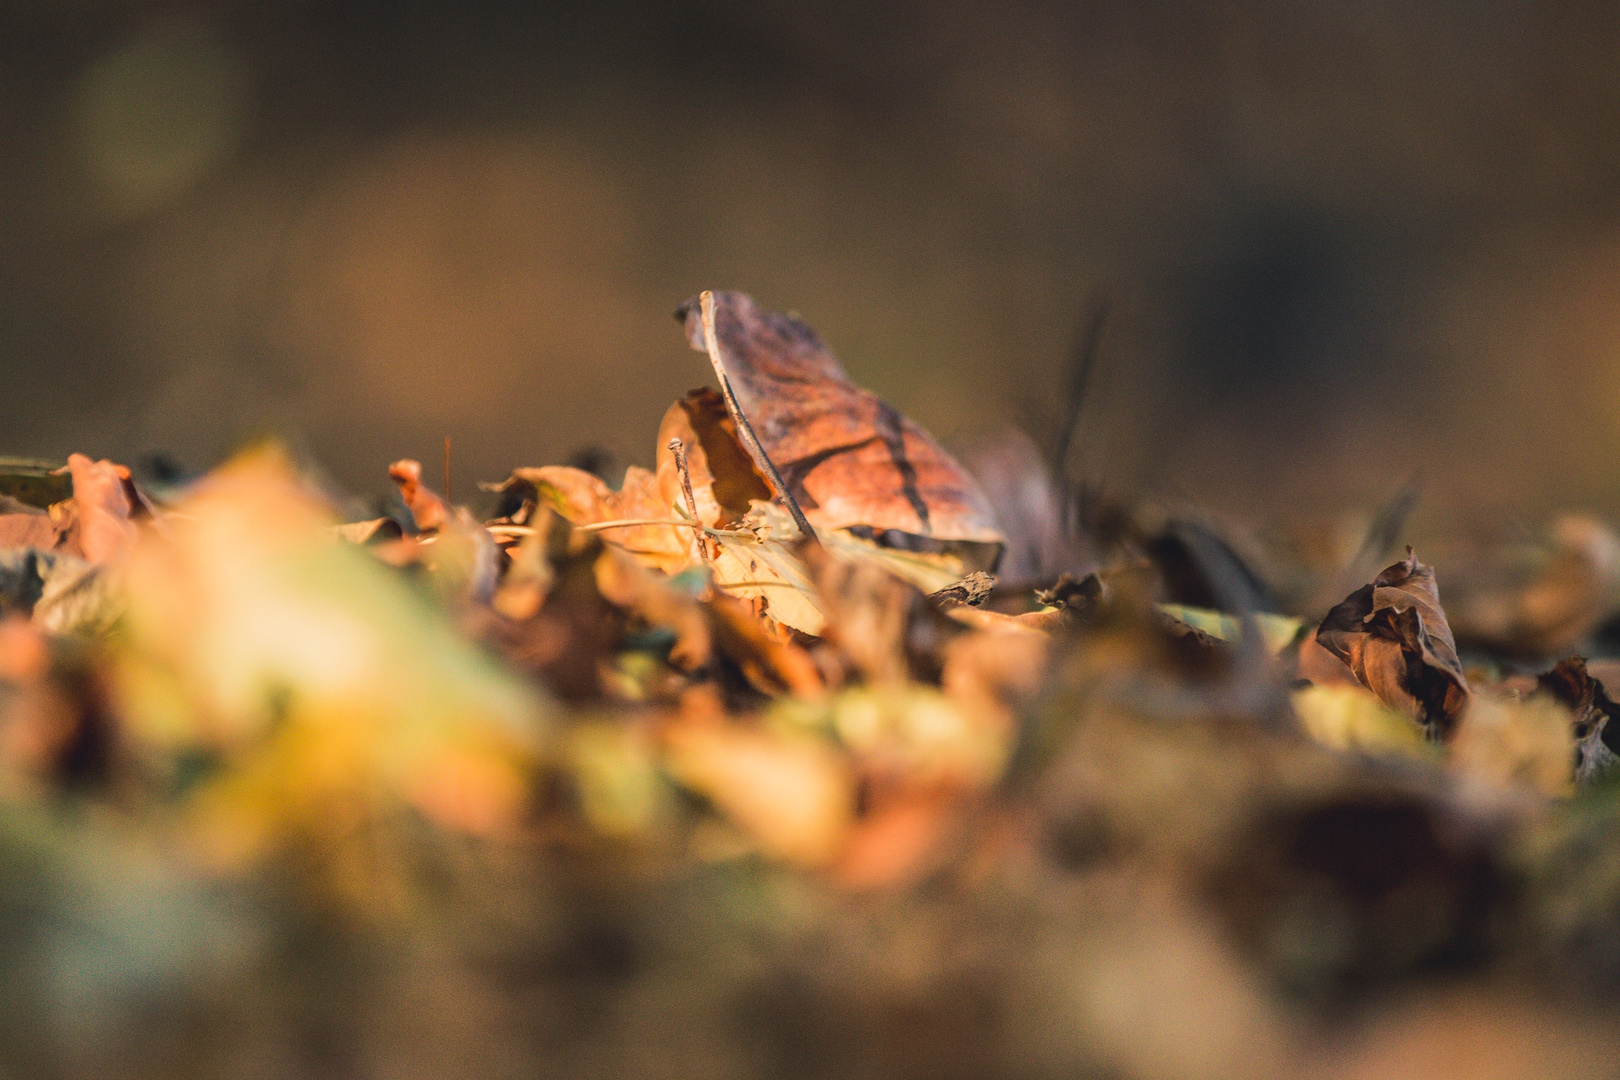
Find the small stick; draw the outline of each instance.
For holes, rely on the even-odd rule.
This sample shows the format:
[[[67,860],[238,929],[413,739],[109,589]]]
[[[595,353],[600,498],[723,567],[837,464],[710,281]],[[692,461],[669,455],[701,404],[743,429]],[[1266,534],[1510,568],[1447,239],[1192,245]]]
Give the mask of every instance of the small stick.
[[[724,367],[715,326],[714,300],[712,291],[704,290],[700,297],[702,322],[706,348],[717,378],[726,405],[738,429],[739,436],[758,464],[762,466],[801,533],[813,544],[819,544],[818,537],[753,431],[737,400]]]
[[[671,526],[692,528],[708,536],[723,536],[745,538],[756,538],[756,534],[750,531],[717,529],[706,527],[700,522],[672,518],[668,519],[618,519],[573,525],[573,529],[578,532],[591,532],[622,528],[650,526]],[[533,529],[525,526],[513,526],[498,525],[488,527],[492,532],[497,530],[506,534],[518,535],[522,529],[531,534]]]
[[[444,500],[447,506],[451,505],[452,500],[451,489],[451,439],[448,435],[444,437],[443,460]]]
[[[689,468],[688,460],[684,445],[677,436],[669,441],[668,447],[672,452],[681,482],[687,509],[693,521],[698,523],[699,519]],[[707,562],[711,559],[707,537],[700,531],[696,538],[701,557]]]

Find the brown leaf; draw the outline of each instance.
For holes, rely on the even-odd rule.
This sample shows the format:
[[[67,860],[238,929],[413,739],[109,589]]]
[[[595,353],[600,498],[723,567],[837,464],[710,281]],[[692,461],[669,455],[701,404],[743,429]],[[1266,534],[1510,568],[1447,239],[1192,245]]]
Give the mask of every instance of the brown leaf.
[[[69,456],[68,467],[73,481],[77,539],[87,561],[94,565],[105,563],[123,554],[136,539],[136,528],[130,520],[133,504],[129,495],[129,469],[106,460],[93,461],[85,455],[76,453]]]
[[[1538,690],[1556,699],[1571,711],[1576,749],[1576,779],[1578,783],[1588,783],[1607,773],[1620,762],[1610,743],[1620,739],[1620,724],[1612,731],[1608,722],[1620,713],[1620,707],[1607,694],[1604,683],[1590,674],[1584,657],[1574,656],[1560,661],[1554,668],[1538,677]]]
[[[1354,676],[1387,706],[1415,718],[1435,739],[1449,736],[1468,703],[1469,690],[1439,598],[1432,567],[1418,562],[1410,547],[1406,559],[1385,569],[1372,581],[1331,610],[1317,631],[1316,642],[1348,665]]]
[[[717,591],[703,602],[711,620],[711,625],[719,650],[736,664],[750,684],[764,693],[777,693],[785,690],[801,698],[819,697],[825,688],[823,678],[814,661],[799,645],[774,637],[749,605],[722,592]]]
[[[715,332],[738,400],[764,448],[816,529],[866,527],[883,533],[891,530],[942,541],[970,542],[989,546],[988,566],[1004,540],[987,499],[967,472],[921,429],[871,393],[853,384],[813,330],[799,319],[763,310],[745,293],[715,292]],[[706,349],[698,301],[693,298],[678,310],[694,349]]]
[[[422,468],[419,462],[411,459],[403,459],[390,464],[388,474],[398,484],[402,498],[411,512],[418,531],[431,531],[443,528],[450,516],[448,508],[439,496],[421,483]]]
[[[699,519],[708,526],[716,527],[734,522],[748,513],[752,500],[769,501],[773,494],[767,481],[737,438],[735,423],[727,412],[721,395],[710,388],[694,389],[668,409],[659,429],[657,440],[657,478],[661,499],[669,506],[683,505],[683,491],[670,441],[678,438],[685,448]]]
[[[61,538],[61,534],[52,519],[44,513],[11,513],[0,515],[0,548],[34,548],[49,550],[55,547]]]
[[[702,607],[696,600],[672,586],[667,579],[651,572],[626,552],[607,546],[593,565],[597,589],[606,600],[649,626],[666,628],[674,632],[676,639],[669,653],[670,662],[682,671],[693,671],[709,665],[712,649],[710,624]]]
[[[616,493],[595,475],[566,465],[516,469],[499,490],[508,491],[519,484],[534,488],[540,503],[550,507],[574,525],[591,525],[611,521],[666,521],[676,519],[672,504],[663,500],[656,475],[635,465],[627,469],[621,489]],[[674,574],[697,560],[692,529],[671,525],[629,525],[599,531],[602,539],[637,556],[646,564]]]

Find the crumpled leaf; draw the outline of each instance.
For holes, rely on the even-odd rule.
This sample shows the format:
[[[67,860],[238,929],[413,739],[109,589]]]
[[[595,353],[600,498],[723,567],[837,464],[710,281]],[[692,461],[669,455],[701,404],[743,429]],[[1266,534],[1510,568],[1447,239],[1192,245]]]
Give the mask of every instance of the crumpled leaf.
[[[924,431],[871,393],[855,385],[812,329],[796,318],[764,310],[742,292],[715,292],[715,326],[729,378],[746,417],[808,519],[818,531],[855,527],[987,546],[985,562],[970,569],[987,569],[1004,540],[987,499],[971,476]],[[693,298],[676,311],[695,350],[706,351],[699,304]]]
[[[86,560],[93,565],[106,563],[124,554],[134,542],[138,532],[131,519],[133,504],[127,489],[130,485],[129,469],[104,459],[95,462],[82,453],[70,454],[67,467],[72,477],[77,518],[75,527],[78,544]]]
[[[389,474],[396,482],[420,532],[430,534],[416,538],[410,551],[411,559],[426,568],[440,594],[451,599],[467,598],[477,603],[488,603],[493,597],[499,568],[497,547],[491,534],[463,508],[451,508],[421,480],[421,464],[409,458],[390,464]]]
[[[753,501],[768,501],[774,496],[768,482],[737,437],[736,427],[719,392],[708,388],[694,389],[668,409],[657,433],[657,482],[664,506],[684,506],[684,491],[670,441],[677,438],[684,446],[699,522],[715,528],[737,521],[747,514]]]
[[[1442,739],[1451,734],[1468,703],[1469,690],[1439,598],[1433,568],[1419,562],[1410,547],[1406,559],[1383,570],[1369,585],[1362,587],[1329,612],[1316,633],[1316,643],[1346,663],[1356,678],[1386,705],[1421,723],[1433,738]]]
[[[421,482],[422,468],[418,461],[411,459],[401,459],[389,465],[388,474],[399,486],[401,497],[410,511],[417,530],[426,532],[438,530],[444,526],[450,517],[450,510],[440,497]]]
[[[663,500],[656,475],[635,465],[627,469],[620,491],[614,492],[596,475],[569,466],[520,467],[496,490],[509,491],[522,484],[533,488],[541,505],[549,506],[573,525],[589,525],[612,521],[677,521],[673,505]],[[600,530],[602,539],[634,554],[649,565],[675,574],[696,560],[691,528],[660,524],[639,524]]]
[[[1620,707],[1607,694],[1604,683],[1590,674],[1584,657],[1574,656],[1560,661],[1554,668],[1538,677],[1538,690],[1553,697],[1570,710],[1573,718],[1573,732],[1576,743],[1576,782],[1583,785],[1596,781],[1620,764],[1614,745],[1620,738],[1620,725],[1611,725],[1610,721],[1620,713]]]

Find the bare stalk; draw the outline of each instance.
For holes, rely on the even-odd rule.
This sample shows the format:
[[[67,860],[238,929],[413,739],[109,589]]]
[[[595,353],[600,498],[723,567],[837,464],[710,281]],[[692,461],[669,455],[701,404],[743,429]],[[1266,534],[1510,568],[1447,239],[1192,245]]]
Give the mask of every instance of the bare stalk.
[[[670,440],[668,447],[672,452],[680,479],[688,512],[694,522],[699,521],[698,514],[686,451],[683,442],[677,437]],[[696,539],[701,557],[706,561],[710,561],[712,557],[709,550],[707,537],[700,531]]]

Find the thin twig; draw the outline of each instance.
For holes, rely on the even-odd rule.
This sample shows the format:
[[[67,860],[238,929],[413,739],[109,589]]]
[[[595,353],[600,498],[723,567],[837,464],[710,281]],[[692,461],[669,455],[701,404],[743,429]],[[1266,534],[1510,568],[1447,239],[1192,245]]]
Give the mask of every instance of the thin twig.
[[[704,290],[700,297],[702,323],[704,331],[706,349],[717,378],[727,408],[736,424],[739,436],[757,463],[761,465],[803,536],[816,545],[820,540],[752,429],[737,400],[724,366],[715,326],[714,298],[712,291]]]
[[[673,526],[693,528],[710,537],[734,537],[758,540],[757,534],[748,530],[730,530],[707,527],[700,522],[672,518],[668,519],[619,519],[571,526],[575,531],[590,532],[621,528],[648,526]],[[523,536],[535,535],[538,530],[531,526],[498,523],[484,526],[492,535]]]
[[[1080,421],[1080,415],[1088,397],[1110,309],[1107,293],[1099,286],[1092,290],[1087,302],[1087,309],[1070,355],[1068,392],[1065,413],[1054,450],[1051,465],[1055,476],[1061,480],[1066,474],[1066,467]]]
[[[683,442],[677,437],[670,440],[668,447],[672,453],[680,479],[688,512],[693,521],[699,521],[699,519],[686,451]],[[696,540],[700,555],[704,561],[711,561],[707,537],[700,532]]]

